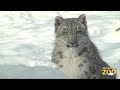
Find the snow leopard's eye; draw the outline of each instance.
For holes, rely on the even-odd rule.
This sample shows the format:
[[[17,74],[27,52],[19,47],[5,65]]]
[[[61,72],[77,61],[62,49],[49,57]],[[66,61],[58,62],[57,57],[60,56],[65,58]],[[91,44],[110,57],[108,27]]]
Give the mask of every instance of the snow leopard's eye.
[[[65,32],[65,35],[68,35],[68,32]]]
[[[65,30],[65,28],[62,29]]]
[[[82,31],[77,31],[76,34],[82,34]]]
[[[62,35],[66,34],[65,33],[65,31],[62,31]]]

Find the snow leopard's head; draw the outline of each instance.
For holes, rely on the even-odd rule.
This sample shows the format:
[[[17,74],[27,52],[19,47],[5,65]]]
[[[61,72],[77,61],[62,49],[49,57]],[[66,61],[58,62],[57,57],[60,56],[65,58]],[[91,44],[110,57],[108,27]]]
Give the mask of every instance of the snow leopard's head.
[[[56,38],[60,40],[59,41],[60,43],[65,45],[67,47],[77,47],[78,45],[79,40],[83,37],[87,35],[88,35],[87,32],[87,25],[86,16],[83,14],[81,15],[77,18],[69,18],[63,19],[62,17],[58,16],[55,18],[55,30]]]

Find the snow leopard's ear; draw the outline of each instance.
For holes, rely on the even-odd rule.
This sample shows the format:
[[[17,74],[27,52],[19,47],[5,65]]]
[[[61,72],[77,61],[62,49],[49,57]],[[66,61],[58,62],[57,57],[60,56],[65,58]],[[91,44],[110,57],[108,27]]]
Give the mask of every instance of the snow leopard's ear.
[[[77,20],[80,22],[87,28],[87,23],[85,14],[83,14],[79,16]]]
[[[58,16],[56,16],[55,19],[55,28],[57,28],[64,20],[62,17]]]

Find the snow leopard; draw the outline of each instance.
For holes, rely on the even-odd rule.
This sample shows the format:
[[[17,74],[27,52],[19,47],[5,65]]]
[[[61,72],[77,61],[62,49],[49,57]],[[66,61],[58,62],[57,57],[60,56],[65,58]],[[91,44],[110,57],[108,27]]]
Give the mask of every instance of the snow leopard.
[[[78,18],[64,18],[60,16],[56,16],[55,19],[54,28],[55,26],[54,34],[55,32],[55,38],[54,45],[51,58],[51,62],[53,62],[59,69],[60,70],[69,78],[67,79],[116,79],[116,76],[106,76],[102,75],[102,68],[105,67],[111,67],[104,61],[103,61],[98,51],[98,50],[93,42],[91,41],[89,36],[87,23],[86,16],[85,14],[81,14]]]

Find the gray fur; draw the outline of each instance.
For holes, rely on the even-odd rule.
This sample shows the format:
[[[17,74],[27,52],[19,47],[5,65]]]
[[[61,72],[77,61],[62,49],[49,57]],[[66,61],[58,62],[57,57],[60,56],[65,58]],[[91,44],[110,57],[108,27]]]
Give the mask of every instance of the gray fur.
[[[118,29],[115,30],[118,31],[120,30],[120,29],[119,27]]]
[[[77,79],[113,79],[117,77],[110,77],[112,76],[106,77],[108,76],[102,76],[102,67],[109,67],[101,58],[96,47],[95,46],[91,41],[88,34],[87,25],[86,16],[83,14],[78,17],[80,18],[70,18],[64,19],[61,17],[57,16],[55,19],[55,41],[54,48],[52,54],[52,59],[51,57],[52,62],[56,64],[59,68],[61,68],[68,78]]]

